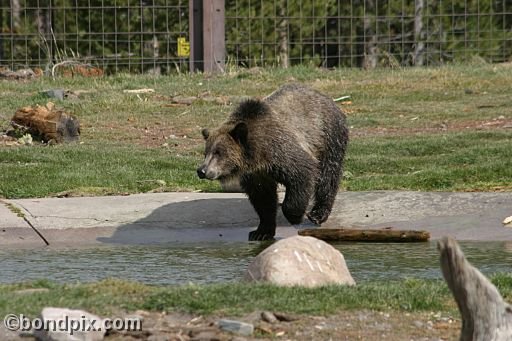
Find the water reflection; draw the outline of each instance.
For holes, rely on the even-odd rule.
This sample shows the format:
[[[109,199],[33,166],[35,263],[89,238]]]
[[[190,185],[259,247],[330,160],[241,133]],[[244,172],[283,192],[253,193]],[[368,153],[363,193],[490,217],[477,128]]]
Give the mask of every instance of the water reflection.
[[[209,245],[204,244],[137,246],[101,246],[85,248],[44,248],[32,250],[0,250],[0,283],[10,283],[44,278],[60,282],[95,281],[110,277],[120,278],[154,284],[174,284],[223,282],[237,280],[242,276],[251,259],[264,248],[258,243],[213,243]],[[404,278],[441,278],[437,249],[435,243],[405,244],[386,244],[346,243],[335,245],[344,255],[350,270],[356,281],[397,279]],[[461,246],[470,261],[486,274],[510,271],[512,262],[511,246],[501,242],[460,242]]]

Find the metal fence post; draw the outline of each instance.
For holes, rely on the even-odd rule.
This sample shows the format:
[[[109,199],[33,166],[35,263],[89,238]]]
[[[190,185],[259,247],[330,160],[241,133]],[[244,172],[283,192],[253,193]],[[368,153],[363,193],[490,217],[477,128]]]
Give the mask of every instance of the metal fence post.
[[[204,71],[203,56],[203,0],[189,0],[189,33],[190,45],[189,66],[190,72],[199,71]]]

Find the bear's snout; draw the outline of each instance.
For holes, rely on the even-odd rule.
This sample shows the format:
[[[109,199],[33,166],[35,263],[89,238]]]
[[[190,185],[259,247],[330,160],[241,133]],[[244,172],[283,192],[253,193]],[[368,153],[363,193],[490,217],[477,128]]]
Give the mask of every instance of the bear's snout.
[[[200,179],[205,179],[206,177],[206,172],[205,167],[199,167],[197,170],[197,174]]]

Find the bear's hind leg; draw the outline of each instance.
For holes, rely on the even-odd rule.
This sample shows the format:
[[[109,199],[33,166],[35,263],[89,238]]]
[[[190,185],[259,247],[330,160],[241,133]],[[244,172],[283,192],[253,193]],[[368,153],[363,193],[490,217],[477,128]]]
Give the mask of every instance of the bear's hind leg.
[[[257,230],[249,232],[249,240],[252,241],[270,240],[274,238],[276,227],[276,216],[278,204],[277,189],[277,184],[272,178],[263,175],[259,176],[253,176],[242,177],[241,181],[241,185],[245,192],[248,196],[251,203],[259,217],[260,221]]]
[[[329,144],[330,146],[320,163],[321,174],[315,185],[314,204],[311,210],[307,215],[308,219],[316,225],[320,225],[327,220],[331,212],[339,187],[340,180],[343,172],[343,161],[348,139],[348,133],[344,127],[340,123],[340,127],[337,128],[340,135],[333,138]]]
[[[326,173],[322,172],[322,176],[317,182],[315,187],[314,204],[311,210],[307,215],[308,219],[316,225],[320,225],[327,220],[331,212],[337,192],[339,187],[339,183],[341,167],[340,168]]]

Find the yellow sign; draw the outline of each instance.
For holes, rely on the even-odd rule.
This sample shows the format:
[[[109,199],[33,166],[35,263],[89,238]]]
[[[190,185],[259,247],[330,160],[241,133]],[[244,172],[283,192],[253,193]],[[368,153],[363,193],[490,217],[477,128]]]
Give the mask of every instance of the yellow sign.
[[[189,57],[190,53],[190,43],[183,37],[181,37],[177,39],[177,53],[178,57]]]

